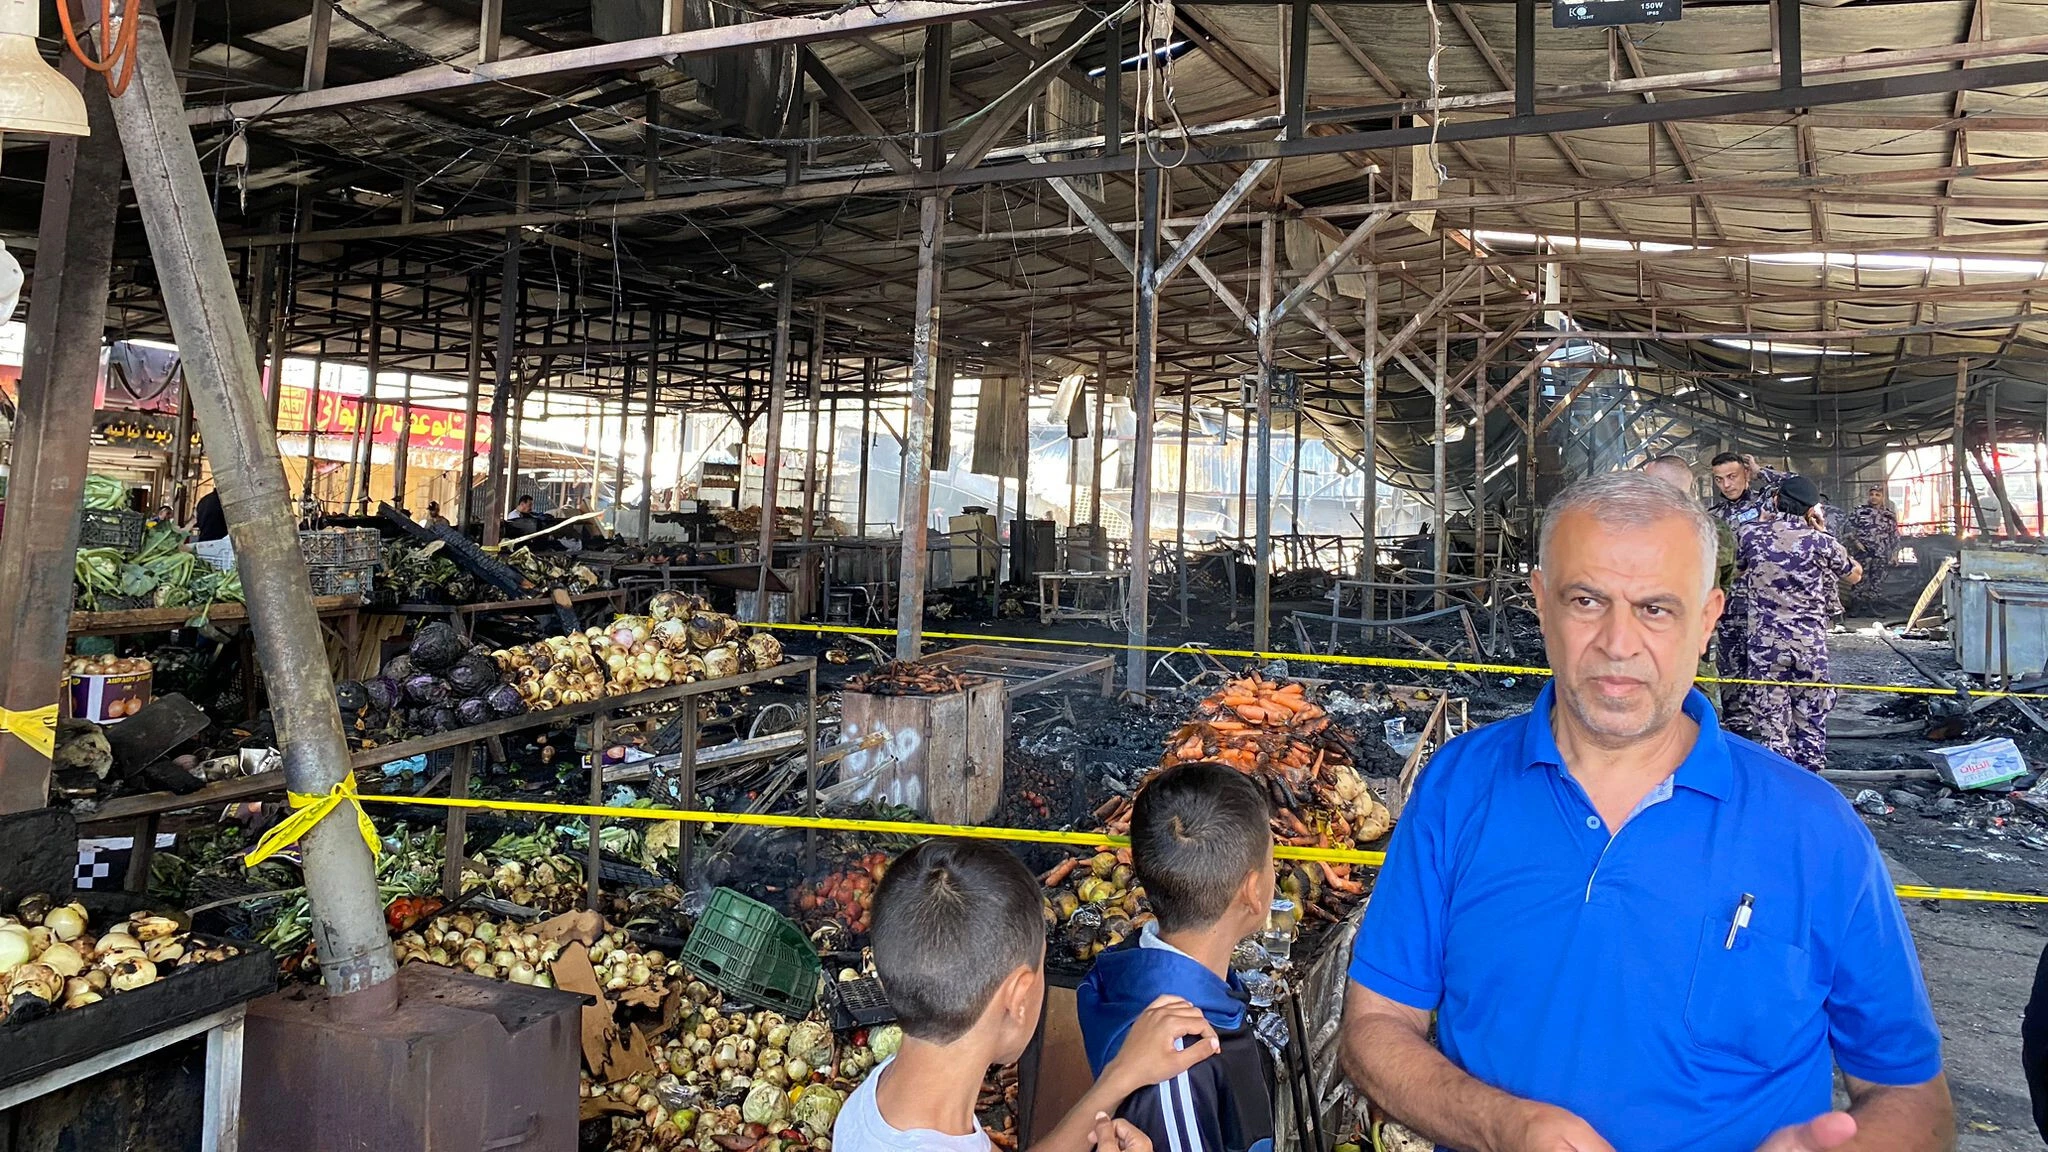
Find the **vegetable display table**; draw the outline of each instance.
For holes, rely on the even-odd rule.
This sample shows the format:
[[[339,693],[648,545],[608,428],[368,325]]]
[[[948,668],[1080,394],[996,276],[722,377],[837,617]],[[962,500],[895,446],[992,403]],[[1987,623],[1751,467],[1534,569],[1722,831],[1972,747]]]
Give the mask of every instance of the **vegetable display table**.
[[[207,1044],[202,1110],[201,1152],[237,1152],[242,1081],[245,1004],[238,1003],[207,1015],[170,1027],[0,1089],[0,1113],[202,1034]]]
[[[802,677],[805,683],[804,740],[806,789],[804,815],[817,815],[817,661],[806,656],[731,676],[678,684],[490,721],[484,724],[361,750],[352,755],[352,766],[359,771],[439,751],[453,750],[453,762],[447,773],[449,798],[468,798],[475,743],[568,720],[589,719],[588,745],[601,756],[610,726],[627,709],[669,704],[680,704],[679,794],[693,797],[698,754],[695,697],[778,680]],[[450,900],[461,894],[461,871],[468,810],[463,808],[446,808],[443,892]],[[591,907],[598,906],[602,854],[599,835],[602,818],[589,817],[588,824],[587,895]],[[680,854],[685,885],[696,824],[687,822],[682,826]],[[599,768],[592,770],[587,804],[602,806],[605,773]]]
[[[160,633],[184,628],[201,610],[195,607],[71,613],[67,631],[69,637],[106,637]],[[315,596],[313,602],[324,631],[339,643],[344,667],[353,666],[361,643],[362,599],[356,596]],[[257,714],[261,680],[257,669],[252,633],[245,627],[235,639],[242,670],[242,690],[250,719]],[[246,604],[214,604],[205,611],[211,625],[245,625],[250,623]]]
[[[432,617],[444,618],[464,639],[471,639],[475,617],[552,611],[561,606],[554,597],[536,597],[526,599],[455,604],[402,603],[394,605],[377,605],[363,609],[367,614]],[[613,588],[567,596],[570,606],[603,603],[618,611],[624,611],[626,590]]]
[[[183,628],[199,611],[198,607],[156,608],[103,612],[75,612],[70,615],[68,636],[113,636],[155,633]],[[320,596],[313,601],[320,619],[342,622],[346,634],[354,635],[356,617],[362,608],[361,598],[352,596]],[[247,605],[222,603],[211,606],[207,611],[207,618],[213,625],[244,624],[248,622]]]
[[[921,662],[944,665],[961,672],[1004,680],[1011,700],[1049,689],[1060,682],[1100,677],[1101,696],[1108,697],[1114,694],[1116,656],[1089,656],[1053,649],[1035,649],[975,644],[943,650],[923,657]]]
[[[1098,622],[1112,629],[1125,629],[1128,620],[1127,599],[1129,574],[1127,570],[1109,571],[1076,571],[1039,573],[1041,624],[1061,622]]]
[[[567,721],[590,720],[590,746],[601,749],[610,720],[628,709],[688,701],[706,693],[724,691],[780,679],[805,678],[806,815],[815,815],[818,760],[816,748],[816,659],[805,657],[731,676],[663,687],[495,720],[442,733],[359,750],[351,755],[351,766],[360,774],[382,765],[452,749],[454,762],[447,773],[449,797],[468,798],[474,744]],[[159,818],[172,812],[224,804],[282,792],[286,784],[280,770],[211,783],[187,795],[157,792],[120,797],[76,818],[81,827],[132,821],[136,828],[126,880],[128,891],[142,891],[146,886]],[[443,881],[450,898],[460,893],[461,844],[466,833],[467,809],[446,809],[447,845]],[[679,791],[693,795],[698,751],[694,710],[685,709],[678,760]],[[591,898],[594,905],[600,856],[597,837],[599,820],[592,818],[589,855]],[[589,803],[602,804],[603,773],[594,773]],[[685,854],[694,839],[694,824],[682,829]]]

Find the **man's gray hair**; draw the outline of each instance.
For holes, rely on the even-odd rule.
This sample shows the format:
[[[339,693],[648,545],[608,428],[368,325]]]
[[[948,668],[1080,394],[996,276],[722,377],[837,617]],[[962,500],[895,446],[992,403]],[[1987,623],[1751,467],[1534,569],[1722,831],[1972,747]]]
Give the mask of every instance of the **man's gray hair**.
[[[1553,537],[1557,524],[1569,512],[1583,512],[1609,528],[1642,528],[1667,519],[1682,519],[1693,529],[1700,546],[1703,591],[1714,587],[1718,557],[1718,529],[1697,498],[1641,471],[1617,471],[1579,479],[1553,499],[1546,508],[1538,540],[1538,567],[1548,568]]]

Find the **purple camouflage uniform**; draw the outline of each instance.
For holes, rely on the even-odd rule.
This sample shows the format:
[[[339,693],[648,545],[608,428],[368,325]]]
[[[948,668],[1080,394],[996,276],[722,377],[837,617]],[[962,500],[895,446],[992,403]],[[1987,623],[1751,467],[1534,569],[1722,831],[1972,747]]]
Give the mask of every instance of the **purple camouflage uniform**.
[[[1729,704],[1726,725],[1815,772],[1826,762],[1826,720],[1835,698],[1834,689],[1791,686],[1805,682],[1826,681],[1829,675],[1827,631],[1838,582],[1849,574],[1854,563],[1840,541],[1795,517],[1775,515],[1738,531],[1741,580],[1747,599],[1745,658],[1747,678],[1783,683],[1745,686]]]
[[[1747,490],[1739,500],[1729,501],[1717,493],[1708,510],[1733,531],[1739,543],[1746,530],[1761,521],[1776,515],[1778,488],[1789,473],[1766,467],[1757,467]],[[1747,678],[1744,659],[1747,642],[1748,601],[1739,561],[1737,580],[1727,595],[1722,615],[1716,629],[1719,667],[1722,676],[1737,679]]]
[[[1891,563],[1891,559],[1898,549],[1900,534],[1896,515],[1887,508],[1864,504],[1855,508],[1849,518],[1849,542],[1853,557],[1865,568],[1865,580],[1874,582]]]

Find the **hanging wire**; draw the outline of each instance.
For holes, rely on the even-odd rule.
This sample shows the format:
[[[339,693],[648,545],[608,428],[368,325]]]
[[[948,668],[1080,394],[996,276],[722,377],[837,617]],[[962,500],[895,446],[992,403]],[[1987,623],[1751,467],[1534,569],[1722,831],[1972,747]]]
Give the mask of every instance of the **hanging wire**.
[[[141,0],[127,0],[111,46],[104,56],[96,57],[84,49],[72,22],[68,0],[59,0],[56,4],[65,41],[72,53],[84,67],[104,77],[111,97],[120,98],[127,89],[136,67],[136,34]],[[100,38],[104,41],[108,28],[114,23],[113,0],[102,0],[98,26]]]

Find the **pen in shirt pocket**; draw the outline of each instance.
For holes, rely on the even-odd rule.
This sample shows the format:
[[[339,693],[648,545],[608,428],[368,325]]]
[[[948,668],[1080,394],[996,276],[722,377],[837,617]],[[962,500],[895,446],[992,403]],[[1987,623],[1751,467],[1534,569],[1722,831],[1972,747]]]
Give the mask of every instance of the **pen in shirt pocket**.
[[[1753,894],[1744,893],[1741,897],[1731,922],[1724,944],[1724,950],[1732,950],[1739,932],[1749,926],[1755,901]]]

